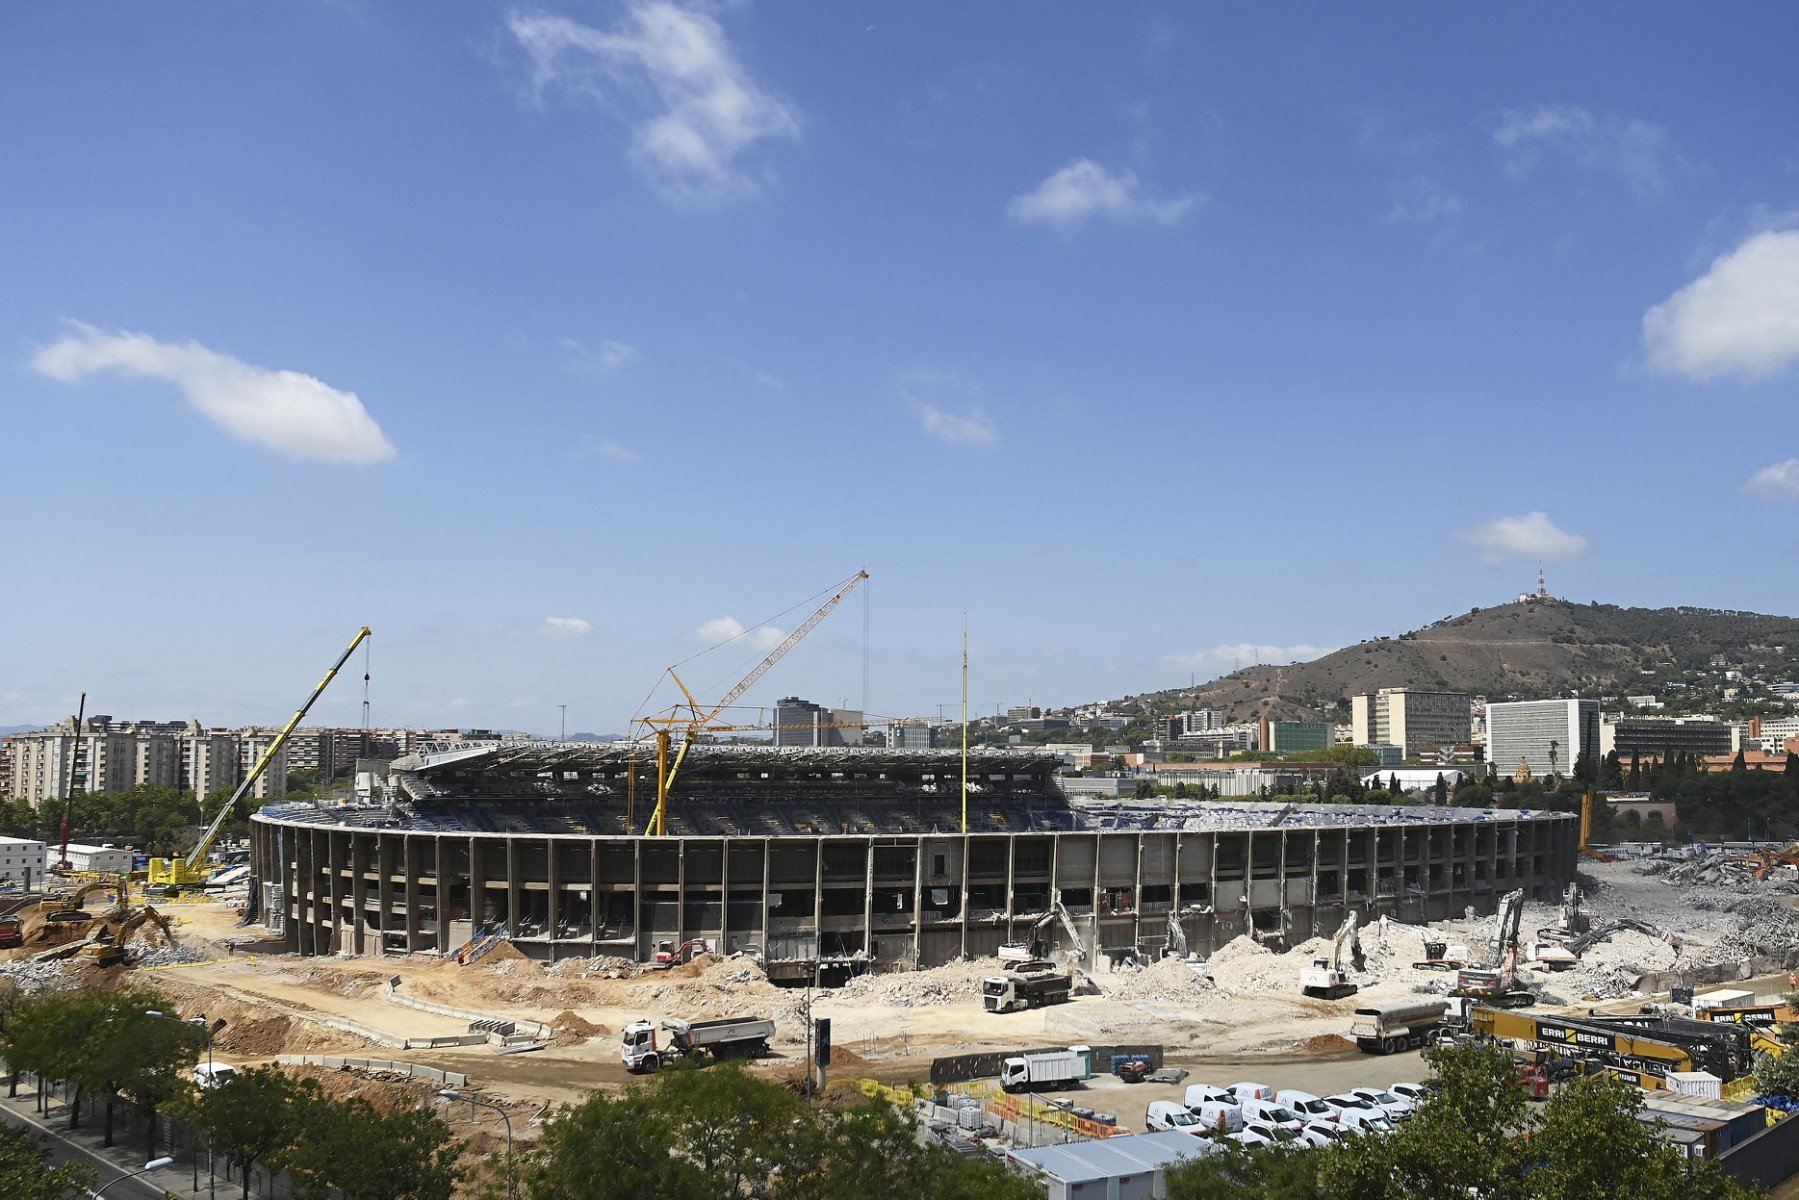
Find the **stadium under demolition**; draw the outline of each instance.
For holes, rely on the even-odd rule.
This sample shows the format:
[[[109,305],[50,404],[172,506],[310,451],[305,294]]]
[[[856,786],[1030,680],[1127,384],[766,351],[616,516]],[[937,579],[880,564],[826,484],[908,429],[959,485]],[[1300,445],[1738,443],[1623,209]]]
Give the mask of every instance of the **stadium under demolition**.
[[[443,749],[395,761],[393,800],[383,806],[328,809],[273,803],[252,819],[253,865],[264,921],[297,954],[450,953],[484,936],[503,936],[535,959],[612,955],[645,961],[696,938],[725,953],[755,953],[773,980],[837,982],[857,972],[934,966],[1054,932],[1054,955],[1096,966],[1131,955],[1150,960],[1173,948],[1202,956],[1245,933],[1275,948],[1331,934],[1349,912],[1419,922],[1490,912],[1509,890],[1553,902],[1576,873],[1577,820],[1543,811],[1224,801],[1071,802],[1057,786],[1055,757],[1016,749],[971,751],[965,828],[958,752],[696,745],[686,757],[661,836],[646,834],[656,789],[654,756],[627,744],[505,743]]]

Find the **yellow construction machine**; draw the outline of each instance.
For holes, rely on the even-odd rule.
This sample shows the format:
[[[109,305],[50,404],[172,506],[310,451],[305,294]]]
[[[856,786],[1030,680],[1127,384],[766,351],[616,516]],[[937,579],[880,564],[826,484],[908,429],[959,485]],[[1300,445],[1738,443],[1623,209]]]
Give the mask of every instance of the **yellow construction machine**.
[[[264,750],[232,795],[222,806],[185,860],[172,858],[152,858],[149,863],[148,886],[163,895],[202,886],[208,874],[207,855],[223,824],[239,802],[250,793],[257,781],[281,752],[304,717],[359,645],[372,634],[365,625],[356,634],[349,645],[291,718]]]
[[[152,923],[161,929],[167,945],[174,946],[174,936],[170,922],[153,907],[147,906],[120,924],[116,932],[109,937],[83,944],[78,951],[80,957],[103,967],[115,965],[123,961],[126,953],[125,947],[132,934],[146,924]]]

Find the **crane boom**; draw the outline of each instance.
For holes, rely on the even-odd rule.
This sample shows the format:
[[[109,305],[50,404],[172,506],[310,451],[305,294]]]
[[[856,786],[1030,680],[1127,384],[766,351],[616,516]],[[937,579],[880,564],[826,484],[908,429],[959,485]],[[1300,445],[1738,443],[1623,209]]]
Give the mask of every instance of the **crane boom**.
[[[835,609],[847,595],[869,576],[867,570],[860,570],[839,586],[835,593],[769,653],[718,702],[702,714],[700,704],[671,666],[667,671],[686,699],[690,717],[675,715],[637,718],[640,724],[654,729],[657,742],[658,786],[657,804],[646,830],[653,835],[664,834],[667,796],[688,748],[700,732],[711,727],[717,715],[737,700]],[[675,726],[684,726],[683,740],[670,765],[671,730]]]
[[[185,861],[156,860],[151,863],[150,883],[178,886],[192,885],[202,879],[199,867],[227,817],[252,788],[283,748],[315,702],[326,689],[347,660],[371,633],[370,627],[362,626],[347,647],[277,735],[268,745],[230,797],[222,806]]]

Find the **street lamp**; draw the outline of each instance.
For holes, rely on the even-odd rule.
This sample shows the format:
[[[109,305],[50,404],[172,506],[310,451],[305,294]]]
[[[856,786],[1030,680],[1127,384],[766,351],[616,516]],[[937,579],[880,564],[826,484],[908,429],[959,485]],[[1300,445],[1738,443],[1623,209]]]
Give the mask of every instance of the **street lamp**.
[[[175,1159],[165,1156],[147,1162],[143,1168],[130,1174],[122,1175],[103,1186],[97,1191],[93,1193],[93,1197],[97,1200],[114,1185],[120,1182],[157,1171],[172,1164]]]
[[[512,1200],[514,1193],[513,1158],[513,1136],[509,1116],[504,1107],[493,1102],[467,1095],[455,1089],[446,1088],[437,1093],[442,1097],[452,1101],[464,1101],[472,1105],[491,1109],[499,1113],[505,1124],[507,1139],[507,1159],[506,1172],[508,1200]]]
[[[206,1087],[217,1087],[217,1080],[214,1070],[212,1047],[215,1033],[227,1024],[223,1018],[209,1025],[205,1013],[191,1019],[185,1019],[157,1010],[146,1010],[144,1015],[177,1023],[200,1032],[204,1040],[207,1063]],[[216,1179],[210,1135],[208,1135],[209,1183],[209,1195],[216,1196]],[[197,1189],[197,1154],[195,1160],[195,1176]]]

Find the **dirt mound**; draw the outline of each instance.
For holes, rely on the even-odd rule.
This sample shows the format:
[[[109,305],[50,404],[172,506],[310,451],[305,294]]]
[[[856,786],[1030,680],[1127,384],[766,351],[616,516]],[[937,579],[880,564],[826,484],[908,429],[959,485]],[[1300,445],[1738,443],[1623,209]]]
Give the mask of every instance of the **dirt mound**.
[[[531,959],[508,940],[502,939],[484,954],[475,965],[482,966],[492,966],[507,962],[534,963]]]
[[[563,1035],[582,1040],[611,1033],[610,1029],[606,1026],[589,1022],[571,1010],[564,1010],[548,1022],[559,1036]]]
[[[1313,1036],[1300,1043],[1297,1049],[1302,1052],[1314,1054],[1332,1054],[1357,1050],[1357,1045],[1353,1040],[1335,1033]]]

